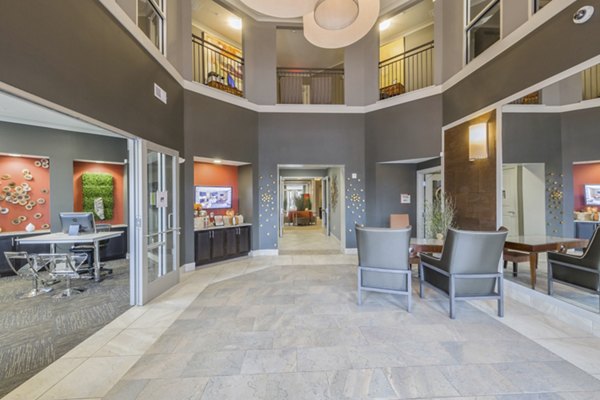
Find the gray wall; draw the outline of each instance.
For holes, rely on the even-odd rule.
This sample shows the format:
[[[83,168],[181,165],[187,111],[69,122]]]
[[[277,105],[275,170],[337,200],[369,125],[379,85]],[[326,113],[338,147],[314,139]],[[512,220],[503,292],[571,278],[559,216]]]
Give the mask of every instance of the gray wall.
[[[1,152],[45,156],[49,158],[51,167],[50,182],[50,198],[51,226],[53,231],[60,230],[61,224],[58,216],[60,211],[72,211],[74,194],[73,185],[73,161],[77,159],[82,160],[122,162],[128,157],[127,140],[117,138],[24,125],[0,122],[0,140]]]
[[[332,201],[329,224],[330,223],[331,234],[339,240],[342,241],[342,228],[343,230],[342,211],[343,208],[342,203],[342,193],[343,177],[341,169],[342,168],[336,167],[328,169],[328,175],[330,183],[336,180],[338,187],[339,192],[337,201],[334,208]],[[347,225],[353,225],[351,221],[347,221]]]
[[[193,70],[192,43],[191,39],[192,33],[192,15],[191,0],[180,0],[176,1],[166,1],[167,11],[166,15],[167,19],[166,52],[167,58],[186,80],[193,80]]]
[[[561,125],[561,114],[523,113],[502,113],[502,142],[503,164],[540,163],[545,164],[546,181],[558,182],[562,180],[563,165],[562,160]],[[550,203],[549,192],[546,192],[546,234],[557,236],[563,233],[563,229],[569,220],[565,214],[564,224],[560,223],[562,219],[556,219],[557,214],[547,207]],[[564,198],[571,197],[565,189]]]
[[[63,0],[54,2],[0,0],[0,52],[2,59],[0,66],[0,80],[28,92],[141,137],[174,149],[183,150],[183,89],[113,18],[98,1]],[[168,105],[163,104],[152,95],[155,82],[168,92]]]
[[[243,18],[243,45],[245,64],[244,78],[245,86],[245,97],[251,102],[262,105],[273,105],[277,103],[277,85],[276,72],[277,64],[276,41],[276,25],[272,23],[268,23],[258,22],[249,17]]]
[[[244,216],[244,221],[246,222],[254,220],[254,180],[253,165],[245,165],[238,168],[238,189],[239,213]],[[254,227],[255,232],[258,227]]]
[[[414,186],[416,181],[416,171],[413,177],[408,177],[402,169],[379,170],[379,162],[408,160],[431,157],[439,157],[441,149],[442,113],[441,96],[438,95],[370,113],[366,117],[365,150],[366,166],[366,182],[367,224],[374,226],[382,226],[383,222],[389,217],[390,204],[399,199],[395,192],[391,193],[386,190],[391,185],[401,185],[406,188],[406,194],[410,186]],[[385,209],[379,207],[381,201]]]
[[[437,84],[444,82],[459,71],[463,65],[463,45],[464,27],[463,0],[443,0],[445,1],[435,1],[434,6],[435,29],[434,34],[435,47],[434,52],[434,60],[435,64],[434,73],[434,82]]]
[[[252,187],[257,188],[258,146],[257,128],[258,124],[258,113],[200,95],[186,90],[185,95],[185,115],[184,119],[185,133],[185,150],[183,156],[186,160],[183,166],[182,179],[182,190],[181,201],[183,234],[182,239],[182,253],[184,257],[184,263],[190,263],[194,261],[193,220],[194,184],[193,156],[198,156],[251,163],[251,167],[246,167],[238,172],[244,177],[245,194],[250,184],[248,180],[248,168],[252,168]],[[258,193],[255,189],[251,199],[240,200],[240,208],[244,204],[244,214],[246,221],[254,223],[253,230],[253,247],[258,249],[258,226],[256,219],[258,203],[257,199]],[[251,207],[253,212],[248,212]]]
[[[600,54],[600,40],[589,40],[600,36],[600,13],[595,13],[588,23],[576,26],[572,21],[573,13],[583,5],[591,5],[600,10],[600,0],[578,0],[556,16],[521,40],[517,45],[513,46],[443,93],[444,110],[444,126],[526,88]]]
[[[379,71],[378,67],[379,53],[379,33],[377,23],[367,35],[357,42],[344,49],[344,84],[345,104],[351,106],[362,106],[375,103],[379,98]]]
[[[302,177],[300,178],[308,177],[312,178],[325,177],[328,173],[327,169],[280,169],[279,172],[280,176],[285,177]]]
[[[501,30],[502,37],[505,37],[527,21],[529,17],[531,1],[515,0],[501,0],[501,21],[502,25]]]
[[[416,164],[377,164],[375,168],[376,174],[375,176],[376,198],[375,208],[369,221],[369,226],[384,227],[389,227],[389,218],[390,214],[408,214],[410,223],[413,228],[413,236],[416,236],[416,173],[417,169]],[[401,204],[401,194],[407,194],[411,195],[411,204]]]
[[[273,114],[265,113],[259,115],[259,172],[260,224],[264,226],[260,233],[260,249],[277,249],[277,166],[283,164],[328,165],[344,165],[347,179],[353,173],[357,173],[357,179],[353,181],[352,189],[346,184],[346,196],[353,190],[364,200],[364,168],[365,164],[364,141],[365,116],[350,114],[295,114],[289,113]],[[356,248],[353,226],[346,226],[346,248]],[[364,222],[364,214],[361,212],[353,214],[347,203],[346,216],[348,223],[356,221]]]

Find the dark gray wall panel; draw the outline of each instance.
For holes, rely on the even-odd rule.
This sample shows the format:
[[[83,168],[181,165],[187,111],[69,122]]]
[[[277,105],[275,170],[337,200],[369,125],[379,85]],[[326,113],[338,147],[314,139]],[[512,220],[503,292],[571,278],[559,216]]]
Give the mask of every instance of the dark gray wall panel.
[[[73,211],[73,161],[77,159],[82,160],[122,162],[128,158],[127,141],[124,139],[52,129],[26,125],[0,122],[0,151],[8,153],[25,154],[49,157],[51,166],[50,183],[50,199],[51,221],[52,231],[60,230],[61,225],[58,215],[60,211]]]
[[[594,5],[596,10],[600,9],[600,0],[578,0],[572,5],[488,63],[449,89],[444,92],[444,126],[535,84],[600,54],[600,40],[591,40],[600,36],[600,13],[596,12],[588,23],[576,26],[572,21],[573,13],[582,5]]]
[[[259,196],[261,196],[260,222],[263,226],[260,235],[260,249],[276,249],[277,243],[277,201],[269,202],[263,200],[263,195],[276,197],[277,165],[285,164],[345,165],[345,179],[346,193],[342,193],[340,187],[340,197],[356,192],[360,197],[360,204],[364,198],[364,167],[365,163],[364,138],[365,116],[352,114],[259,114],[259,131],[260,173]],[[351,209],[349,200],[346,200],[346,248],[355,248],[354,222],[364,222],[364,214],[361,210]],[[357,173],[357,180],[349,179],[352,173]]]
[[[389,227],[389,218],[390,214],[408,214],[410,223],[413,227],[413,236],[416,236],[416,164],[377,164],[376,169],[376,206],[373,216],[372,221],[369,221],[369,226],[384,227]],[[400,204],[401,194],[407,194],[411,195],[411,204]]]
[[[562,171],[561,114],[523,113],[503,113],[502,118],[502,142],[503,164],[540,163],[545,164],[545,170],[547,185],[549,180],[558,182],[562,180]],[[546,207],[546,230],[547,234],[556,236],[562,234],[565,224],[560,223],[562,219],[554,219],[559,216],[553,211]],[[550,204],[550,193],[546,191],[546,205]],[[565,197],[569,196],[565,190]]]
[[[562,114],[562,146],[563,178],[564,191],[563,204],[564,220],[565,224],[564,231],[565,235],[574,236],[574,231],[573,214],[574,208],[573,181],[573,163],[584,161],[596,161],[600,160],[600,120],[600,108],[593,108],[595,109],[582,110]]]
[[[112,17],[99,2],[74,0],[48,1],[18,0],[0,0],[0,53],[2,57],[0,64],[0,80],[28,92],[141,137],[171,148],[182,151],[183,146],[183,89]],[[153,86],[155,82],[168,92],[168,105],[164,104],[153,96]]]
[[[182,252],[186,264],[194,260],[193,224],[189,222],[193,220],[194,184],[193,156],[198,156],[245,162],[252,164],[253,178],[253,187],[257,188],[258,148],[258,138],[257,134],[258,116],[256,112],[225,103],[190,91],[185,91],[185,107],[184,120],[185,142],[183,174],[181,202],[184,233],[182,240]],[[247,221],[253,223],[253,247],[257,249],[258,241],[258,225],[255,217],[258,213],[257,191],[255,189],[251,200],[244,199],[245,206],[244,210]],[[244,171],[244,182],[248,179],[248,171]],[[248,207],[252,207],[253,213],[247,213]]]

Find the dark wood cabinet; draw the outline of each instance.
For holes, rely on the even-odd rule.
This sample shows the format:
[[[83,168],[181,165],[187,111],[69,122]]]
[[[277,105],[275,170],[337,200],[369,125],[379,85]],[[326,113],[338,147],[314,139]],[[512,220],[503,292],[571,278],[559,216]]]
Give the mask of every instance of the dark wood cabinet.
[[[251,250],[251,226],[243,226],[238,228],[238,253],[243,255],[247,255]]]
[[[228,259],[247,255],[251,250],[251,226],[245,225],[246,226],[218,228],[195,231],[195,262],[197,266]]]
[[[210,262],[211,258],[211,247],[212,231],[196,231],[195,234],[195,257],[196,265],[201,265]]]

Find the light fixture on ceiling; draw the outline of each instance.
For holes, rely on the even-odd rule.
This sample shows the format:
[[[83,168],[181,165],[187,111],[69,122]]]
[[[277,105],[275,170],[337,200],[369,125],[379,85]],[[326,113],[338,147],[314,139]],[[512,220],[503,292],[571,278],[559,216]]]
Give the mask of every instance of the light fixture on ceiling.
[[[469,126],[469,160],[471,161],[483,159],[488,159],[488,148],[487,127],[487,123],[480,123]]]
[[[228,22],[229,26],[236,30],[241,30],[242,28],[242,21],[240,18],[236,17],[230,17],[228,20]]]
[[[318,0],[240,0],[247,6],[263,14],[280,18],[297,18],[302,16],[313,10]]]
[[[348,26],[344,28],[336,30],[332,30],[326,29],[319,25],[315,19],[315,11],[311,12],[303,17],[304,29],[305,38],[310,42],[316,46],[324,48],[340,48],[348,46],[364,37],[374,26],[379,16],[380,4],[380,0],[358,0],[358,7],[359,11],[355,20]]]
[[[318,47],[334,49],[346,47],[364,37],[373,27],[379,17],[380,5],[380,0],[240,0],[251,8],[263,14],[281,18],[291,18],[303,16],[304,36],[309,42]]]
[[[384,21],[379,24],[379,29],[380,31],[384,31],[391,27],[391,21],[389,19]]]
[[[321,27],[328,30],[337,30],[345,28],[352,24],[356,19],[359,13],[359,6],[357,0],[319,0],[314,10],[314,17],[317,24]]]

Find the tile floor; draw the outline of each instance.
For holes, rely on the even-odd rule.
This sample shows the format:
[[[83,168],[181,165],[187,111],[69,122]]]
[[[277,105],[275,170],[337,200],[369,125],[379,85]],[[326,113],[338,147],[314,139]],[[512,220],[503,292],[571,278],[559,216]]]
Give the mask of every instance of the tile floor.
[[[341,248],[340,241],[333,235],[328,236],[323,233],[323,228],[319,222],[317,225],[301,226],[285,226],[283,235],[279,240],[279,248],[280,254],[292,255],[311,254],[337,254],[341,253]]]
[[[241,259],[185,274],[182,283],[147,306],[131,309],[99,332],[6,397],[11,399],[381,399],[428,398],[511,399],[600,399],[600,338],[561,323],[515,301],[508,300],[505,319],[497,319],[493,302],[460,303],[456,321],[447,318],[447,302],[434,292],[428,292],[424,301],[416,297],[412,314],[405,312],[405,299],[377,293],[365,294],[363,306],[356,306],[355,273],[356,256],[312,256],[300,255]]]

